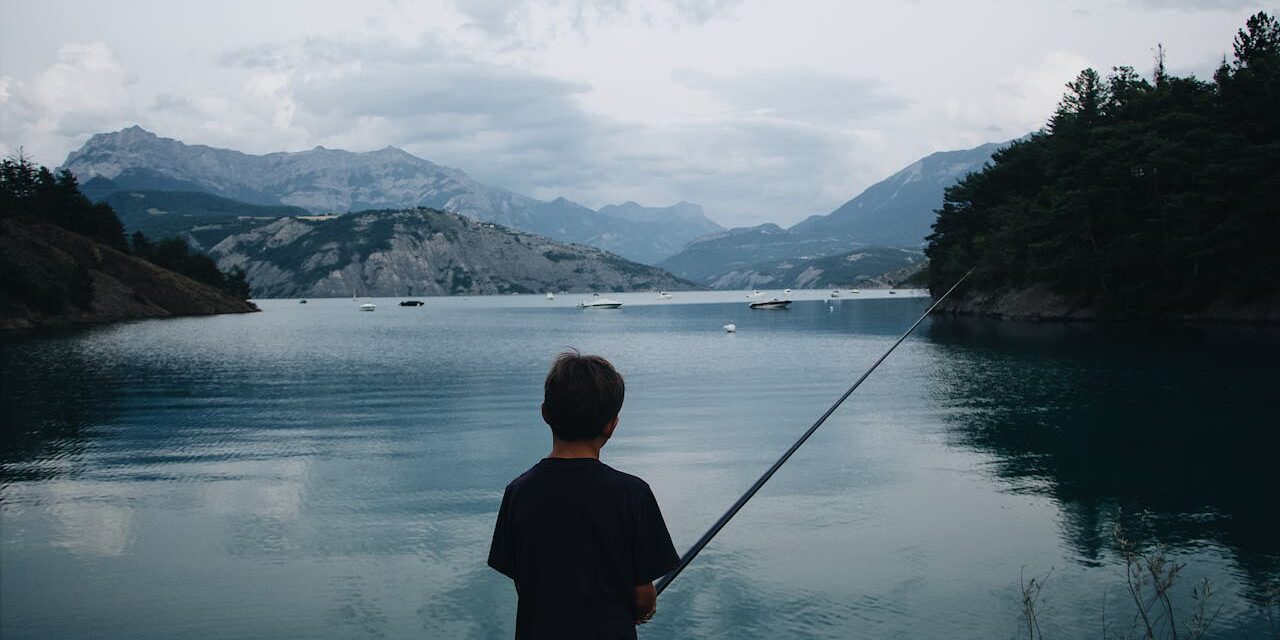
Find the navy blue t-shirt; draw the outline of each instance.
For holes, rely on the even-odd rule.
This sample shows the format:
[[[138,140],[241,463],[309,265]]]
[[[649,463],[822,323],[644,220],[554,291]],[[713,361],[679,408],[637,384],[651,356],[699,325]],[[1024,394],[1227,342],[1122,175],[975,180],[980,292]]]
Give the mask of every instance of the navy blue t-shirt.
[[[516,636],[518,640],[541,638],[635,638],[634,587],[652,582],[674,568],[679,559],[652,491],[642,479],[615,470],[593,458],[546,458],[507,485],[497,520],[487,564],[515,581],[518,593]]]

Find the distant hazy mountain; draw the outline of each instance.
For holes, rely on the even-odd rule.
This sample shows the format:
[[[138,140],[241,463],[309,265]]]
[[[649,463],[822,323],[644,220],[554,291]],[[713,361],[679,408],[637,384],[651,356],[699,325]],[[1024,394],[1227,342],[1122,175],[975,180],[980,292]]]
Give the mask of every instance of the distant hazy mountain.
[[[944,190],[972,171],[980,169],[1003,144],[991,143],[967,150],[935,153],[920,160],[869,188],[828,215],[811,217],[785,230],[773,224],[733,229],[693,240],[678,253],[657,264],[677,275],[714,288],[741,288],[754,279],[789,278],[778,271],[778,264],[812,260],[827,256],[847,256],[875,245],[907,248],[918,253],[942,203]]]
[[[813,216],[791,227],[790,231],[805,235],[835,235],[854,239],[862,243],[911,247],[922,246],[936,217],[935,210],[942,205],[944,190],[966,175],[983,167],[995,151],[1009,143],[987,143],[973,149],[934,153],[914,163],[884,180],[877,183],[826,216]]]
[[[683,203],[661,210],[621,204],[624,215],[602,214],[562,198],[549,202],[477,183],[461,170],[435,164],[394,147],[363,153],[318,147],[304,152],[255,155],[162,138],[137,126],[115,132],[94,135],[83,147],[69,155],[63,167],[75,173],[91,197],[102,198],[114,190],[200,191],[252,204],[296,206],[318,213],[427,206],[563,240],[603,246],[635,259],[654,262],[677,251],[686,241],[720,227],[704,217],[696,206]]]
[[[703,235],[723,231],[723,227],[708,219],[699,205],[683,202],[667,207],[646,207],[629,201],[620,205],[607,205],[598,210],[597,217],[606,220],[605,231],[581,241],[645,263],[655,264],[665,258],[677,253],[691,240]]]
[[[848,253],[812,258],[786,259],[765,262],[720,274],[710,285],[716,289],[838,288],[843,287],[880,286],[878,279],[892,272],[902,271],[909,275],[910,268],[924,263],[924,254],[921,250],[887,247],[866,247]]]
[[[463,294],[525,293],[547,291],[614,291],[694,288],[694,284],[678,279],[661,269],[632,262],[596,248],[563,243],[455,214],[427,209],[358,212],[321,221],[287,217],[226,238],[209,250],[223,269],[239,266],[245,270],[256,297],[387,296]]]
[[[819,257],[851,250],[858,244],[844,238],[824,236],[800,236],[769,222],[755,227],[737,228],[699,238],[691,242],[679,253],[659,263],[661,267],[680,277],[711,287],[723,274],[748,270],[759,264],[803,257]]]

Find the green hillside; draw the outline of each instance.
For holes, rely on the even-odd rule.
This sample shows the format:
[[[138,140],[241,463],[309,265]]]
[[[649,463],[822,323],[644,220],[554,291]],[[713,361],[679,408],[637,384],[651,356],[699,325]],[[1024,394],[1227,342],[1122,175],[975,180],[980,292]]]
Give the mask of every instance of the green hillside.
[[[250,204],[202,192],[137,190],[133,191],[117,191],[104,196],[99,200],[111,206],[129,234],[140,231],[149,237],[158,238],[186,235],[200,247],[208,248],[230,235],[248,230],[253,226],[285,216],[309,215],[306,210],[290,206]]]

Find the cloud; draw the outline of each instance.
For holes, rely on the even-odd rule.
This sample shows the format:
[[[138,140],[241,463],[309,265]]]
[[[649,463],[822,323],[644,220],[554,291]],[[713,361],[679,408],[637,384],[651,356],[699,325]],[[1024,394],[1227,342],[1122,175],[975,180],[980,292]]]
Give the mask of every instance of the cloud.
[[[101,42],[65,44],[58,50],[57,61],[27,83],[6,75],[0,80],[0,153],[12,154],[20,144],[38,161],[57,163],[51,156],[64,149],[66,139],[82,141],[94,133],[119,127],[132,122],[136,114],[130,89],[136,79],[123,66],[109,47]]]
[[[455,0],[454,8],[468,20],[471,27],[492,38],[532,41],[531,35],[569,30],[584,34],[594,28],[627,20],[674,27],[702,25],[718,17],[727,15],[743,0]]]
[[[708,93],[735,111],[813,123],[846,123],[902,111],[909,105],[908,101],[889,92],[879,79],[852,77],[810,69],[796,68],[762,71],[732,76],[712,74],[689,69],[676,69],[672,78],[681,85]]]
[[[1035,61],[1010,67],[1005,75],[995,80],[994,91],[984,96],[971,96],[966,100],[952,98],[942,101],[926,120],[943,124],[949,131],[965,132],[963,136],[946,140],[940,148],[959,148],[975,146],[981,143],[1015,138],[1044,126],[1066,91],[1066,83],[1076,78],[1080,71],[1091,66],[1089,59],[1073,51],[1052,51]]]
[[[1143,7],[1158,9],[1200,10],[1207,11],[1231,11],[1260,5],[1253,0],[1131,0],[1131,3]]]
[[[428,37],[412,43],[375,38],[314,38],[242,47],[218,55],[219,65],[193,88],[165,90],[133,106],[129,73],[102,45],[68,47],[58,62],[27,85],[10,78],[0,84],[6,123],[5,140],[42,140],[50,151],[37,159],[52,165],[90,134],[138,123],[163,135],[255,153],[304,149],[317,145],[361,151],[395,145],[435,162],[461,168],[482,182],[545,199],[565,196],[591,206],[627,200],[658,204],[685,200],[706,202],[709,214],[734,225],[786,220],[825,210],[848,197],[849,181],[878,177],[865,158],[866,142],[851,132],[851,121],[897,112],[906,104],[872,80],[795,69],[729,76],[681,71],[679,83],[699,88],[725,104],[728,112],[715,117],[685,116],[652,123],[621,121],[583,107],[592,86],[485,60]],[[101,88],[87,95],[67,89],[88,80]],[[10,120],[26,128],[23,135],[9,136]]]
[[[587,110],[581,105],[591,86],[466,57],[430,39],[409,46],[386,42],[311,41],[232,52],[223,58],[226,65],[254,76],[265,74],[274,80],[259,82],[292,104],[290,127],[306,132],[311,144],[362,150],[394,144],[433,161],[463,169],[481,181],[545,199],[564,195],[592,206],[631,199],[654,203],[689,200],[718,203],[710,211],[743,223],[802,217],[848,197],[846,190],[859,147],[857,137],[828,124],[899,111],[906,102],[887,93],[874,81],[796,70],[739,77],[705,76],[690,71],[682,75],[731,103],[733,113],[713,119],[691,119],[643,124],[619,121]],[[829,97],[813,98],[819,87]]]
[[[386,42],[351,42],[311,40],[275,48],[257,47],[224,56],[224,64],[249,74],[249,82],[267,103],[277,105],[280,125],[306,133],[312,144],[359,149],[400,145],[429,159],[473,171],[480,178],[517,189],[531,187],[530,178],[572,173],[589,153],[588,142],[620,129],[621,125],[583,111],[577,97],[591,90],[587,85],[467,58],[431,40],[410,46]]]

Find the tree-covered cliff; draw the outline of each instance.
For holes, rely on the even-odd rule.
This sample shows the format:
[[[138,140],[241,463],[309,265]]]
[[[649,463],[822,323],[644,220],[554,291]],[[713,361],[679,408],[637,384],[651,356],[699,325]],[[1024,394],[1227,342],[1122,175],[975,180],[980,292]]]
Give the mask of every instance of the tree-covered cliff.
[[[1167,74],[1160,50],[1152,78],[1146,80],[1129,67],[1116,67],[1106,78],[1087,68],[1074,81],[1044,130],[995,154],[991,165],[948,189],[929,240],[930,288],[938,294],[971,268],[975,271],[952,307],[1019,315],[1108,317],[1135,316],[1270,317],[1274,312],[1280,288],[1280,253],[1273,247],[1280,230],[1276,193],[1280,183],[1280,22],[1261,12],[1250,18],[1235,38],[1233,59],[1224,61],[1211,82]]]

